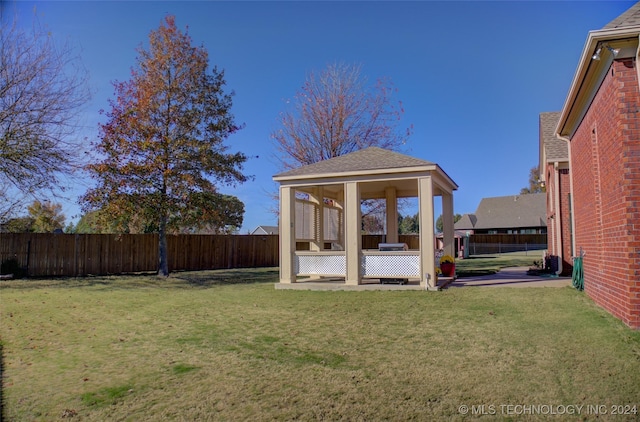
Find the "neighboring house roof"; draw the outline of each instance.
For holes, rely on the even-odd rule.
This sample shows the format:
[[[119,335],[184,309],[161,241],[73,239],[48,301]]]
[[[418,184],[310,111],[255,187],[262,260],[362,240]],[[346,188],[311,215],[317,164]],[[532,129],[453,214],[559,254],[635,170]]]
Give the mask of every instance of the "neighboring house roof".
[[[426,166],[431,167],[436,165],[435,163],[419,159],[395,152],[376,147],[371,147],[360,150],[354,152],[300,167],[284,172],[275,175],[274,178],[311,175],[336,174],[340,173],[361,172],[376,170],[422,167]]]
[[[467,214],[469,217],[469,222],[473,222],[474,217],[476,220],[472,227],[464,227],[461,223],[462,219],[455,224],[455,230],[474,229],[474,230],[483,229],[519,228],[532,227],[546,227],[546,193],[538,193],[536,194],[529,194],[505,196],[501,197],[483,198],[474,214]]]
[[[477,220],[476,216],[473,214],[465,214],[454,224],[455,230],[473,230]]]
[[[257,227],[250,233],[259,235],[263,234],[266,235],[279,234],[279,230],[278,226],[266,226],[262,225]]]

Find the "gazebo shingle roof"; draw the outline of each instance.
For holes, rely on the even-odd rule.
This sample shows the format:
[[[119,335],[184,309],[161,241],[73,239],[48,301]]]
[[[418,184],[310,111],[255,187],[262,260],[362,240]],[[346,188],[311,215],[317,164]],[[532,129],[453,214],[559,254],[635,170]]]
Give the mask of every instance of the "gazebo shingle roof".
[[[360,150],[347,154],[300,167],[284,172],[275,175],[274,177],[285,177],[328,174],[343,173],[402,168],[434,166],[435,163],[419,159],[395,152],[376,147],[371,147]]]

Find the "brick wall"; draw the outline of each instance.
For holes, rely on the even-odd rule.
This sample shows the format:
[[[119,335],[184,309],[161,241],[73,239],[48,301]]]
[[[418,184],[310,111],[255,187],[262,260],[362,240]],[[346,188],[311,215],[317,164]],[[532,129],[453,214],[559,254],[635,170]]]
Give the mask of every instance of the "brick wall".
[[[550,217],[554,215],[555,209],[555,196],[554,192],[556,175],[553,163],[547,163],[545,169],[546,190],[547,226],[547,250],[550,255],[557,255],[556,247],[557,243],[557,235],[554,220]]]
[[[561,275],[571,275],[573,269],[572,250],[570,202],[570,175],[568,169],[555,169],[553,162],[546,165],[546,170],[547,214],[548,242],[547,247],[548,253],[553,259],[562,260],[562,270]],[[559,218],[561,223],[559,232],[556,221]],[[561,245],[559,250],[558,241]],[[559,201],[559,205],[555,203]]]
[[[558,171],[559,183],[559,193],[561,228],[562,245],[563,267],[562,275],[570,275],[573,270],[573,261],[571,257],[575,255],[572,249],[572,232],[570,202],[571,198],[570,173],[568,169],[561,169]]]
[[[573,179],[574,215],[576,226],[575,238],[578,255],[581,247],[587,255],[583,258],[585,290],[595,302],[632,327],[640,329],[640,127],[637,113],[640,102],[635,62],[628,58],[613,63],[582,122],[571,142],[571,170]]]

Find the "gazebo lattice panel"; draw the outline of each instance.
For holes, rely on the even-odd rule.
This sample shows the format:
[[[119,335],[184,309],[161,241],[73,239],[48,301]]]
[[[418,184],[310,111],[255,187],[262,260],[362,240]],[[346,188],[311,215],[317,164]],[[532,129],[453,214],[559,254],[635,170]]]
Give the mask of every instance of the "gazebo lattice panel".
[[[421,277],[420,268],[420,255],[418,253],[410,255],[377,255],[362,255],[362,276],[366,277],[381,276]]]
[[[294,270],[296,274],[303,275],[346,275],[346,259],[345,255],[300,255],[296,254],[294,262]]]

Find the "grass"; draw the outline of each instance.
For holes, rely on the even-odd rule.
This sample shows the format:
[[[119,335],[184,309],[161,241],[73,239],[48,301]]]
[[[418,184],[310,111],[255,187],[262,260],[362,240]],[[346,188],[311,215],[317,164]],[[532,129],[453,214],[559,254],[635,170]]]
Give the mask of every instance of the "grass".
[[[150,276],[100,277],[77,279],[4,281],[0,283],[1,337],[4,346],[6,370],[4,382],[7,420],[47,421],[65,418],[87,421],[122,420],[464,420],[485,406],[486,419],[538,420],[539,415],[503,415],[501,405],[564,405],[605,406],[609,413],[599,416],[600,420],[637,420],[640,403],[640,335],[595,306],[589,298],[571,288],[453,289],[440,292],[406,291],[324,292],[275,290],[272,283],[278,278],[276,269],[176,273],[166,280]],[[584,407],[581,414],[564,414],[556,420],[582,420],[595,418]],[[636,414],[612,416],[612,405],[636,407]],[[461,405],[471,406],[468,416],[460,413]]]
[[[456,274],[459,278],[480,275],[489,275],[498,272],[501,268],[510,267],[532,267],[535,261],[542,261],[542,251],[532,251],[528,252],[517,252],[500,254],[484,255],[475,255],[465,259],[461,259],[456,260]]]

